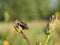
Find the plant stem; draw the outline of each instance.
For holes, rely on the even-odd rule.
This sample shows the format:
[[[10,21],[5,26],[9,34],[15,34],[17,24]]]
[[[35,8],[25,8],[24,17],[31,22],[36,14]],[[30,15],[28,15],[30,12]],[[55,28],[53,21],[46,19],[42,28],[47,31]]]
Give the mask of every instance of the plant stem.
[[[28,45],[32,45],[30,41],[24,33],[22,30],[21,33],[26,41],[30,44]]]
[[[43,44],[43,45],[47,45],[48,42],[51,36],[51,35],[52,34],[48,35],[47,36]]]

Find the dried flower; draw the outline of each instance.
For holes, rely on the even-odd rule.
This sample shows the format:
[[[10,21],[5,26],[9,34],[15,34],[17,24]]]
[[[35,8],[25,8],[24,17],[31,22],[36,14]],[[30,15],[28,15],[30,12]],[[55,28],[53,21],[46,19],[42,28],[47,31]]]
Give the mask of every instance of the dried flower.
[[[18,20],[16,20],[15,23],[14,28],[15,28],[17,32],[21,32],[23,30],[29,29],[29,28],[25,22],[21,22]]]
[[[29,44],[30,45],[32,45],[28,38],[27,37],[24,33],[23,30],[29,29],[29,28],[25,22],[21,22],[18,20],[15,21],[15,27],[14,25],[15,30],[23,35],[24,39],[26,39]]]

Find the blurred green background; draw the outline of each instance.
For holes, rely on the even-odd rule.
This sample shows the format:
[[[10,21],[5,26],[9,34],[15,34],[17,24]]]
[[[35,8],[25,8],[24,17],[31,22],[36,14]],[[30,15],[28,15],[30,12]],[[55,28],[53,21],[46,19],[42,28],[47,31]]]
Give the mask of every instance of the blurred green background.
[[[50,15],[54,15],[56,13],[54,12],[60,11],[60,0],[0,0],[0,45],[5,45],[3,44],[5,43],[3,42],[8,43],[10,44],[5,44],[6,45],[29,45],[26,40],[22,37],[22,35],[16,32],[13,26],[14,26],[14,22],[17,18],[18,19],[21,21],[26,21],[30,29],[25,31],[25,33],[29,39],[31,41],[32,45],[39,45],[36,43],[40,43],[41,41],[42,45],[46,36],[46,34],[44,32],[44,28],[46,27],[48,18],[52,16]],[[48,45],[60,45],[60,23],[56,26],[58,27],[56,29],[53,34],[53,35],[50,40],[49,39]],[[60,22],[60,20],[58,21]]]
[[[40,19],[43,18],[41,19],[46,19],[51,15],[55,13],[56,11],[60,11],[60,0],[0,0],[0,21],[5,21],[18,19],[23,20],[29,20]]]

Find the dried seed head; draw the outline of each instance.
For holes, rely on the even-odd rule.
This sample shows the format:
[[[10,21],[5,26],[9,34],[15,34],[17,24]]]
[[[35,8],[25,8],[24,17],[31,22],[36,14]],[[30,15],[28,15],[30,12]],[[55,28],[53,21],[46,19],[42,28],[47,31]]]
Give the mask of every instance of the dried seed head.
[[[19,20],[16,20],[15,23],[15,29],[21,27],[23,31],[24,30],[29,29],[29,28],[26,23],[22,21],[21,23]]]

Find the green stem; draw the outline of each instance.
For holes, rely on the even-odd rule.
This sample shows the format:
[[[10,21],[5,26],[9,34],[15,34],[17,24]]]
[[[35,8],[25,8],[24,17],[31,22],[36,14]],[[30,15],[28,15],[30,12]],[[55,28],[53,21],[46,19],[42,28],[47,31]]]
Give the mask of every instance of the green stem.
[[[43,45],[47,45],[48,42],[51,36],[51,33],[49,36],[48,34],[45,40]]]

